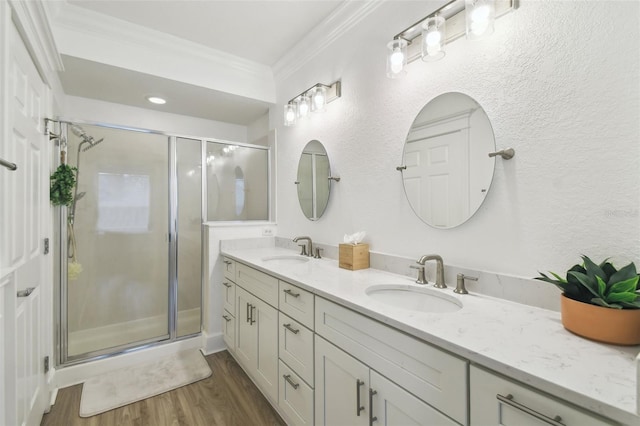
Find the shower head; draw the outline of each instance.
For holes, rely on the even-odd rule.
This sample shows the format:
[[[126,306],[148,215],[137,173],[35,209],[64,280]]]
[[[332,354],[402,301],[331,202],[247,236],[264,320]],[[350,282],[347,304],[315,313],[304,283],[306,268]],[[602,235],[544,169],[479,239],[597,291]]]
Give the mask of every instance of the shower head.
[[[87,142],[89,142],[89,145],[82,149],[82,152],[88,151],[100,143],[103,142],[104,138],[102,138],[96,141],[92,138],[94,137],[87,137],[89,138],[84,140]]]
[[[81,143],[84,142],[89,143],[89,146],[83,149],[83,152],[103,141],[103,139],[96,141],[93,137],[88,135],[83,128],[75,124],[70,126],[71,131],[77,136],[82,139]]]

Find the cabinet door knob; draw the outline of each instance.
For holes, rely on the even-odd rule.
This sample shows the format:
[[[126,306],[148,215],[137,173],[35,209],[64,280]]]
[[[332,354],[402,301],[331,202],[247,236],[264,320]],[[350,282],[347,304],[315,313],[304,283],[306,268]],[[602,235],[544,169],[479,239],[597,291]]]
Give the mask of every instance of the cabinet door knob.
[[[299,384],[294,382],[291,378],[291,375],[287,374],[288,375],[283,375],[283,377],[294,389],[298,389],[299,385],[300,386]]]
[[[512,393],[505,396],[497,393],[496,397],[499,401],[514,408],[527,414],[547,424],[555,426],[566,426],[562,421],[561,416],[557,415],[553,418],[549,417],[530,408],[522,404],[515,401]]]

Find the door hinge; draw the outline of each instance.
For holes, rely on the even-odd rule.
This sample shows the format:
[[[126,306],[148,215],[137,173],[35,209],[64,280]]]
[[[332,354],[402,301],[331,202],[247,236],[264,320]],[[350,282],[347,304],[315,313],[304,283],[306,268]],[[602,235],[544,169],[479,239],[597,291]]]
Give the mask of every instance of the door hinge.
[[[45,238],[44,241],[44,255],[45,255],[49,254],[50,246],[49,242],[49,238]]]
[[[50,366],[50,360],[49,356],[45,356],[44,361],[44,372],[45,374],[49,372]]]

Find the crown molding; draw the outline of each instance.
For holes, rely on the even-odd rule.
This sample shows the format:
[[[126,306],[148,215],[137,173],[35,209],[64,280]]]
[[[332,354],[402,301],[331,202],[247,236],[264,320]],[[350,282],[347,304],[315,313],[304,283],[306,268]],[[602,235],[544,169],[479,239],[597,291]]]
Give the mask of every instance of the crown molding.
[[[286,79],[314,58],[332,43],[343,35],[380,6],[388,0],[373,0],[369,1],[347,1],[343,3],[322,22],[314,28],[279,60],[273,67],[273,71],[276,82],[280,82]]]
[[[8,2],[13,12],[13,19],[21,34],[39,72],[47,84],[51,87],[57,85],[55,72],[63,69],[63,65],[50,25],[50,21],[42,1],[29,1],[9,0]]]
[[[270,67],[212,48],[162,32],[151,29],[80,7],[65,2],[54,22],[54,29],[74,32],[80,37],[84,34],[118,43],[136,46],[142,49],[162,51],[164,55],[169,54],[179,57],[188,56],[206,62],[206,66],[213,65],[234,69],[243,73],[258,76],[272,75]]]

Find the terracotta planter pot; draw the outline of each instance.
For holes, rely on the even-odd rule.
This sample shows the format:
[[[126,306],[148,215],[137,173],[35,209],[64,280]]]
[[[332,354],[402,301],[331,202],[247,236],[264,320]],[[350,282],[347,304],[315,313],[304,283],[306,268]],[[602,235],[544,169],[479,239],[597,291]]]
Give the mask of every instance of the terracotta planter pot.
[[[561,297],[561,310],[563,326],[568,330],[580,336],[600,342],[621,345],[640,345],[640,309],[615,309],[579,302],[564,296],[564,293]]]

